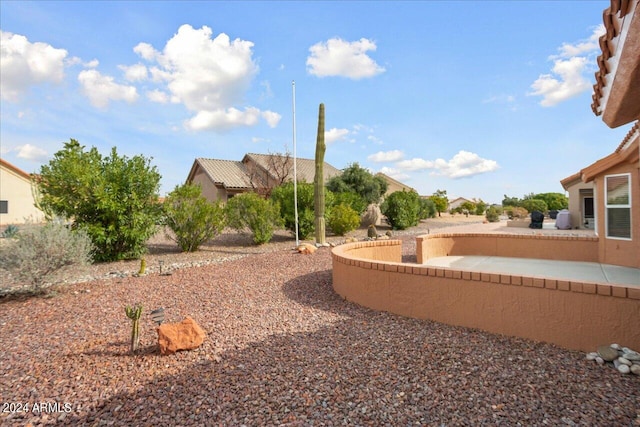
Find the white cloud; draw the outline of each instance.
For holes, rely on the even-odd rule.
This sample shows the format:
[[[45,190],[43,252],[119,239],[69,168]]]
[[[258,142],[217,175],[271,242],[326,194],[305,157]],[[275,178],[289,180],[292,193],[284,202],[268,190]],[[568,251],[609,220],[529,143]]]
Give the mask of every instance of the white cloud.
[[[147,98],[153,102],[164,104],[168,103],[170,99],[169,95],[165,92],[163,92],[157,89],[156,89],[146,92],[146,94]]]
[[[397,162],[396,166],[402,170],[409,171],[425,170],[432,169],[432,174],[437,175],[444,176],[455,179],[467,177],[496,170],[500,167],[497,162],[493,160],[484,159],[472,152],[461,150],[450,160],[438,159],[432,161],[419,158]]]
[[[555,61],[552,71],[558,78],[550,74],[541,75],[530,87],[534,90],[527,95],[543,96],[539,104],[546,107],[556,105],[581,93],[590,89],[592,85],[591,81],[584,76],[584,71],[587,64],[587,58],[583,57],[574,57],[566,60],[559,59]]]
[[[358,41],[350,42],[337,38],[332,38],[325,42],[320,42],[314,45],[309,48],[310,54],[307,59],[306,63],[308,72],[319,77],[336,76],[348,77],[355,80],[374,76],[384,72],[386,70],[377,64],[372,58],[367,55],[367,51],[375,51],[377,47],[374,42],[366,38],[362,38]]]
[[[64,75],[64,61],[67,56],[67,51],[63,49],[57,49],[48,44],[39,42],[32,43],[24,36],[0,30],[0,91],[2,99],[15,102],[19,100],[22,94],[26,92],[29,87],[46,82],[56,84],[62,82]]]
[[[381,168],[380,172],[394,179],[401,181],[405,180],[411,177],[407,174],[396,169],[387,167],[382,167],[384,168]]]
[[[17,157],[28,160],[41,162],[48,159],[48,154],[45,150],[30,144],[26,144],[24,145],[18,146],[13,150],[17,152]]]
[[[113,77],[104,75],[96,70],[84,70],[79,73],[78,78],[82,88],[83,93],[88,97],[92,105],[99,108],[106,108],[110,101],[122,100],[131,103],[137,100],[138,96],[137,89],[133,86],[128,86],[115,83]]]
[[[392,162],[401,160],[404,156],[403,152],[399,150],[393,150],[385,152],[381,151],[374,154],[367,156],[367,160],[379,163],[382,162]]]
[[[526,94],[532,96],[542,96],[541,106],[548,107],[556,105],[591,89],[592,85],[590,73],[595,65],[595,59],[599,51],[598,39],[605,31],[604,24],[595,27],[590,37],[573,44],[563,42],[558,54],[549,56],[554,63],[551,73],[540,75],[531,85],[532,91]]]
[[[330,144],[339,140],[344,140],[349,133],[349,129],[340,128],[342,129],[334,128],[329,129],[331,130],[325,131],[325,143]]]
[[[240,126],[255,126],[261,117],[269,126],[275,127],[282,117],[277,113],[270,111],[261,111],[254,107],[238,108],[244,101],[244,97],[254,77],[259,70],[252,57],[253,42],[237,39],[231,40],[228,35],[221,33],[214,37],[211,28],[204,26],[198,30],[186,24],[181,26],[173,37],[168,40],[162,51],[157,50],[147,43],[140,43],[133,49],[142,59],[156,64],[147,68],[152,81],[161,85],[159,92],[153,92],[153,100],[166,102],[167,98],[160,96],[160,92],[170,93],[171,102],[182,102],[188,110],[195,112],[194,116],[185,122],[187,128],[193,130],[225,130]],[[270,88],[268,82],[263,82],[266,96],[270,96]]]
[[[129,66],[120,65],[119,68],[123,70],[125,74],[125,79],[132,82],[143,81],[147,80],[148,76],[148,72],[146,67],[142,64],[137,64]]]
[[[97,59],[93,59],[93,60],[87,62],[83,64],[86,68],[97,68],[99,64],[99,62]]]

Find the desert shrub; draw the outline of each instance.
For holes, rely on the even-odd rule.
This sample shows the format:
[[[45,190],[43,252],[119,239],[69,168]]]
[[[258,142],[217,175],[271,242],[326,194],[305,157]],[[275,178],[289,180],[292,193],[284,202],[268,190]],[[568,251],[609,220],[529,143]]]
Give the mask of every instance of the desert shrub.
[[[197,185],[185,184],[178,186],[168,195],[163,203],[164,223],[172,230],[173,234],[168,233],[167,237],[175,241],[183,252],[192,252],[197,250],[203,243],[216,237],[221,233],[225,225],[224,209],[219,202],[209,202],[201,193],[201,187]]]
[[[327,224],[331,231],[337,235],[342,236],[349,232],[358,228],[360,224],[360,215],[352,208],[345,204],[340,204],[333,207],[331,213],[328,218]]]
[[[534,211],[539,211],[543,213],[547,212],[548,209],[545,201],[540,199],[527,199],[522,202],[522,207],[524,208],[530,213]]]
[[[524,208],[520,207],[508,206],[504,208],[505,215],[506,213],[510,220],[511,219],[523,219],[527,217],[528,215],[528,211]]]
[[[532,198],[542,200],[546,202],[548,210],[560,210],[568,208],[568,197],[561,193],[553,193],[541,193],[533,195]]]
[[[56,215],[73,220],[74,227],[84,229],[90,237],[95,247],[95,259],[99,261],[109,261],[136,258],[140,257],[146,250],[146,242],[157,230],[156,226],[162,214],[157,195],[159,190],[161,177],[155,166],[151,166],[150,159],[140,155],[130,158],[118,155],[115,146],[109,156],[103,157],[94,146],[89,152],[75,140],[71,139],[62,149],[54,154],[54,158],[46,165],[42,166],[35,183],[38,197],[37,203],[48,216]]]
[[[499,220],[499,212],[497,208],[492,206],[487,209],[485,215],[488,222],[498,222]]]
[[[314,232],[314,222],[315,218],[314,213],[314,185],[311,183],[301,183],[297,183],[298,215],[298,234],[301,239],[305,239]],[[275,188],[271,194],[271,200],[279,205],[280,211],[280,215],[284,222],[285,228],[295,235],[295,218],[294,195],[294,187],[291,181]]]
[[[475,215],[484,215],[487,209],[487,204],[481,200],[475,204]]]
[[[368,205],[372,203],[378,203],[387,190],[388,185],[385,179],[378,175],[374,175],[365,168],[360,167],[358,163],[353,163],[343,170],[341,174],[333,177],[327,182],[327,188],[334,193],[352,192],[362,199],[362,211],[352,206],[360,215]]]
[[[363,214],[367,208],[367,201],[356,193],[352,191],[346,191],[342,192],[334,193],[334,206],[341,205],[346,205],[352,208],[359,215]]]
[[[418,194],[413,191],[396,191],[387,197],[381,206],[381,211],[386,217],[393,229],[398,229],[402,230],[418,224],[419,220],[420,203]]]
[[[25,285],[30,292],[41,293],[45,284],[52,283],[61,278],[66,267],[88,265],[91,261],[93,248],[90,237],[84,230],[71,230],[61,223],[49,223],[44,226],[32,228],[19,233],[15,242],[3,246],[0,250],[0,265],[12,274],[15,279]]]
[[[426,198],[419,198],[419,219],[435,218],[437,211],[436,206],[433,200]]]
[[[12,224],[6,227],[2,234],[2,237],[7,238],[11,238],[15,237],[18,233],[19,231],[18,227]]]
[[[274,230],[282,225],[280,214],[279,206],[270,200],[268,200],[255,193],[251,192],[238,195],[229,200],[225,208],[228,224],[232,228],[240,232],[250,231],[255,244],[263,244],[269,242],[274,234]]]

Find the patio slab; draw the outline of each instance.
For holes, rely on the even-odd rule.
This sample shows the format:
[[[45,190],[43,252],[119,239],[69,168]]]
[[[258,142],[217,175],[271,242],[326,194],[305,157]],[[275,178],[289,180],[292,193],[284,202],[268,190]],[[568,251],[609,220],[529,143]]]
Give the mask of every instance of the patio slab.
[[[496,273],[567,280],[640,286],[640,269],[589,262],[580,262],[519,258],[488,256],[446,256],[432,258],[426,261],[424,266],[450,268],[463,271],[470,271],[490,273]]]

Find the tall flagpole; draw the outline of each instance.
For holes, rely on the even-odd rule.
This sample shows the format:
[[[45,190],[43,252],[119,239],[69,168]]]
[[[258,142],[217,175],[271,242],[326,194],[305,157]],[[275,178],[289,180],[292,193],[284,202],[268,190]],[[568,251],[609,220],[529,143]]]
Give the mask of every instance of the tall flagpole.
[[[295,224],[295,229],[296,247],[300,246],[299,245],[298,222],[298,214],[297,191],[297,168],[296,145],[296,127],[295,104],[295,82],[293,79],[292,84],[292,95],[293,103],[292,101],[293,119],[293,155],[294,185],[294,202]]]

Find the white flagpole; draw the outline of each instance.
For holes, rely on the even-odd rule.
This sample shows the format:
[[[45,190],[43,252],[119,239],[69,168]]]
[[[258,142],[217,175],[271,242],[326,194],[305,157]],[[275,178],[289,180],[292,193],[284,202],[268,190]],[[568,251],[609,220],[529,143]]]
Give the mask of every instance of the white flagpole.
[[[296,127],[295,104],[295,81],[292,81],[293,117],[293,158],[294,180],[294,202],[295,224],[295,229],[296,247],[300,246],[299,245],[298,222],[298,215],[297,192],[297,168],[296,145]]]

